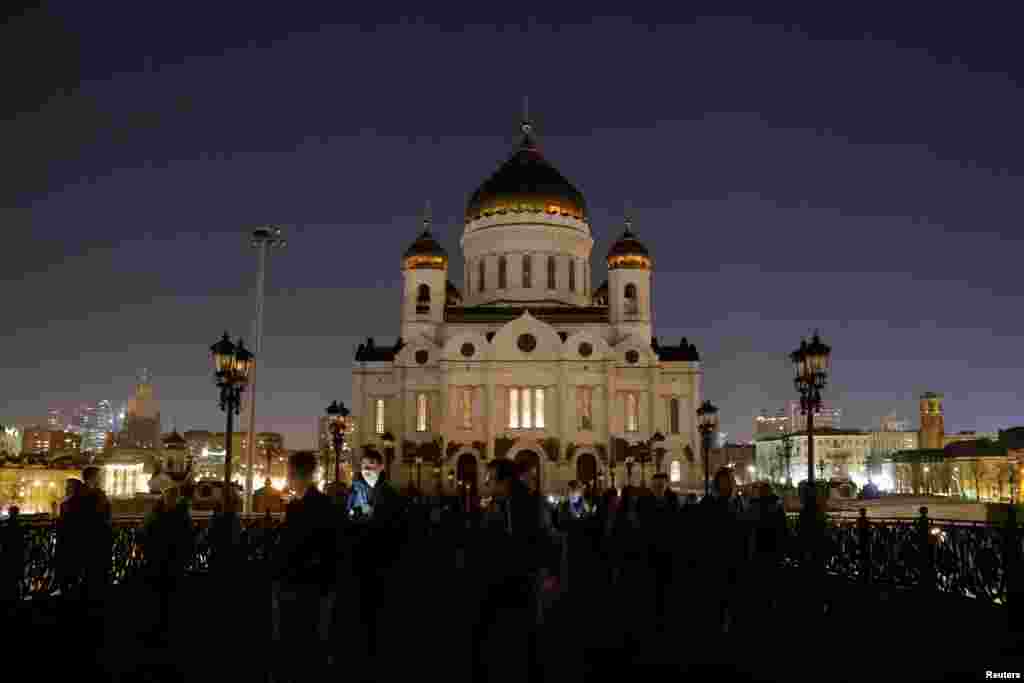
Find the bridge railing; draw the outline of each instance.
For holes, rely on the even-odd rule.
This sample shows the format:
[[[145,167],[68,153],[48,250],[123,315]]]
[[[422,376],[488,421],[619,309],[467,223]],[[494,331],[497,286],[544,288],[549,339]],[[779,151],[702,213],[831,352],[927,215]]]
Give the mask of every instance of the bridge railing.
[[[1015,589],[1014,572],[1024,554],[1024,540],[1012,517],[1007,524],[931,520],[923,507],[917,518],[868,518],[863,509],[857,518],[836,516],[827,518],[813,555],[808,555],[806,541],[801,537],[799,516],[789,516],[780,564],[784,567],[798,570],[811,556],[826,573],[854,583],[938,592],[982,601],[994,605],[1006,605]],[[15,593],[22,599],[51,595],[57,588],[56,561],[57,549],[55,520],[47,519],[9,521],[0,527],[3,572],[0,580],[16,582]],[[114,519],[110,580],[117,585],[137,576],[144,565],[141,516],[119,516]],[[248,562],[258,563],[268,559],[279,541],[284,522],[282,514],[240,514],[239,554]],[[194,553],[185,570],[190,574],[206,574],[216,550],[210,532],[213,515],[198,513],[192,518],[195,537]],[[457,545],[473,542],[449,519],[427,513],[416,516],[423,529],[419,539],[430,537]],[[680,534],[683,544],[688,534]]]

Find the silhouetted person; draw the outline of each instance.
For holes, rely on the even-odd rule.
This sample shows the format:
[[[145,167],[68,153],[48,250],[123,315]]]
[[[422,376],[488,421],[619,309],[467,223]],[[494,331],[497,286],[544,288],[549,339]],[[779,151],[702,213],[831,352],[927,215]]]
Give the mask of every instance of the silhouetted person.
[[[524,639],[522,645],[506,642],[506,646],[522,653],[526,670],[523,676],[510,667],[511,661],[492,661],[493,668],[509,675],[511,679],[541,681],[537,634],[540,610],[541,590],[552,590],[556,585],[557,553],[539,512],[537,496],[531,493],[520,477],[520,471],[512,461],[501,459],[495,467],[497,508],[502,513],[501,526],[491,526],[485,540],[489,563],[484,569],[490,584],[480,605],[471,640],[473,673],[472,680],[481,682],[496,680],[489,675],[485,652],[488,638],[499,624],[504,631]]]
[[[665,632],[668,603],[674,593],[676,575],[679,568],[677,561],[677,547],[690,540],[684,535],[687,530],[682,527],[679,498],[668,486],[668,474],[658,473],[651,479],[651,495],[642,497],[638,503],[638,515],[642,531],[648,544],[649,564],[653,575],[654,623],[655,629],[659,634]]]
[[[330,498],[318,490],[313,479],[318,457],[313,451],[295,453],[290,460],[293,486],[296,496],[287,506],[285,524],[280,546],[273,560],[271,578],[279,606],[279,631],[283,646],[281,652],[298,656],[280,664],[279,672],[285,680],[306,681],[322,675],[327,655],[328,629],[337,576],[339,511]]]
[[[351,661],[353,665],[360,665],[362,677],[372,680],[377,676],[379,665],[377,659],[380,615],[389,605],[390,594],[386,587],[401,552],[407,540],[405,532],[405,517],[406,507],[402,498],[382,476],[384,465],[383,457],[375,451],[366,451],[361,459],[361,476],[353,482],[347,507],[356,523],[352,534],[351,565],[358,588],[351,596],[356,608],[357,632],[362,650]],[[347,604],[344,612],[350,612]]]
[[[0,528],[0,547],[2,551],[0,555],[0,607],[5,615],[15,610],[21,598],[22,584],[25,571],[25,563],[26,541],[20,519],[20,511],[18,507],[13,505],[8,508],[8,518]]]
[[[68,515],[75,498],[82,493],[83,481],[72,478],[65,481],[65,496],[59,503],[59,514],[56,523],[56,574],[57,584],[65,602],[78,596],[80,576],[80,558],[81,552],[78,546],[80,539],[74,528],[75,517]]]
[[[758,483],[754,495],[750,500],[744,517],[752,527],[749,551],[749,571],[743,582],[747,596],[745,603],[753,608],[766,607],[770,608],[774,607],[778,583],[776,579],[778,567],[786,537],[786,517],[781,499],[774,494],[769,483]]]
[[[728,632],[735,614],[739,573],[746,557],[748,536],[746,526],[740,517],[742,511],[738,499],[734,496],[735,484],[733,472],[730,468],[722,467],[715,473],[711,495],[703,499],[700,504],[700,527],[703,535],[702,552],[698,561],[702,579],[701,584],[710,591],[713,611],[717,614],[717,622],[723,632]]]
[[[75,533],[79,535],[83,580],[83,601],[89,609],[99,609],[104,601],[112,560],[112,547],[113,537],[111,504],[99,484],[100,468],[88,465],[82,472],[83,486],[79,495],[72,499],[67,508]]]
[[[146,518],[143,528],[143,548],[147,583],[157,596],[157,619],[153,631],[146,635],[156,644],[167,644],[171,634],[171,602],[182,589],[185,572],[194,554],[194,532],[190,509],[193,488],[190,476],[180,486],[168,484],[162,493],[160,500]]]

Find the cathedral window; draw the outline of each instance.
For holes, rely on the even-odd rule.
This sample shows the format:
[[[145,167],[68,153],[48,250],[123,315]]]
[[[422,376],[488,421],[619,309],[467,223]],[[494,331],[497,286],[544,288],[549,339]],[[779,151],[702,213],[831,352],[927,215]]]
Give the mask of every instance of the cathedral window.
[[[577,413],[579,416],[579,430],[589,431],[593,429],[593,420],[592,413],[593,387],[578,387],[577,400]]]
[[[425,313],[429,312],[430,306],[430,287],[424,283],[418,286],[417,295],[417,313]]]
[[[638,408],[639,402],[637,393],[627,393],[625,396],[625,431],[630,432],[635,432],[639,431],[639,421]]]
[[[485,259],[481,258],[478,264],[478,291],[483,293],[485,286]]]
[[[416,398],[416,431],[421,432],[425,432],[429,430],[428,397],[426,393],[419,393]]]
[[[509,429],[544,429],[546,425],[545,412],[544,387],[513,387],[508,389],[509,403]]]
[[[625,306],[625,311],[627,314],[636,315],[638,311],[637,289],[634,283],[630,283],[625,286],[624,292]]]
[[[680,403],[678,398],[671,398],[669,401],[669,430],[671,434],[680,434],[679,415]]]
[[[556,289],[556,257],[552,255],[548,257],[547,266],[547,286],[550,291]]]
[[[523,257],[523,287],[528,289],[532,287],[532,264],[531,255],[525,254]]]
[[[507,261],[506,256],[503,255],[499,257],[498,264],[498,289],[507,289]]]
[[[575,259],[571,257],[569,259],[569,292],[575,292],[576,288],[576,280]]]
[[[375,399],[375,432],[378,436],[384,434],[385,428],[384,423],[385,407],[385,403],[383,399]]]
[[[464,387],[460,389],[460,407],[461,425],[463,429],[472,429],[472,396],[473,392],[471,387]]]

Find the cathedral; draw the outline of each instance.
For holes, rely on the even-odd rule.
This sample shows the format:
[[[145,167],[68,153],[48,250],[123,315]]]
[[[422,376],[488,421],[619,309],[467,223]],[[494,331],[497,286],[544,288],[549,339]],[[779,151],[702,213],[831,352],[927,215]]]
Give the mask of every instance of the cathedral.
[[[585,198],[542,154],[530,123],[524,123],[518,149],[469,196],[461,241],[465,281],[460,289],[448,279],[449,253],[434,239],[428,208],[422,231],[403,254],[400,335],[395,343],[382,345],[369,338],[356,352],[352,381],[354,426],[349,441],[356,454],[370,448],[386,456],[387,475],[397,487],[416,486],[427,493],[477,488],[482,483],[484,464],[494,458],[511,458],[528,465],[539,491],[558,495],[573,478],[598,487],[647,482],[656,471],[667,473],[674,488],[696,488],[702,477],[696,411],[701,402],[701,370],[697,349],[684,338],[678,345],[664,345],[652,334],[652,255],[625,220],[624,231],[607,253],[608,281],[592,287],[591,258],[594,241]]]

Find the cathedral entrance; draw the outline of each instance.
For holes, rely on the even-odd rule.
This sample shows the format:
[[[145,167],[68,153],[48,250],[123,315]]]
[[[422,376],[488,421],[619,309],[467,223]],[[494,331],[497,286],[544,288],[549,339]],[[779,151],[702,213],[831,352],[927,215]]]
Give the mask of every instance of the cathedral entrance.
[[[478,493],[478,476],[477,459],[472,453],[464,453],[458,457],[456,478],[462,488],[460,490],[461,496],[467,493],[471,498],[475,498]]]
[[[576,479],[585,485],[589,486],[594,495],[598,495],[597,470],[597,464],[595,455],[588,453],[577,456],[576,463]]]
[[[533,492],[541,492],[541,463],[539,455],[535,452],[531,450],[522,450],[515,457],[515,462],[526,469],[529,473],[526,481]]]

